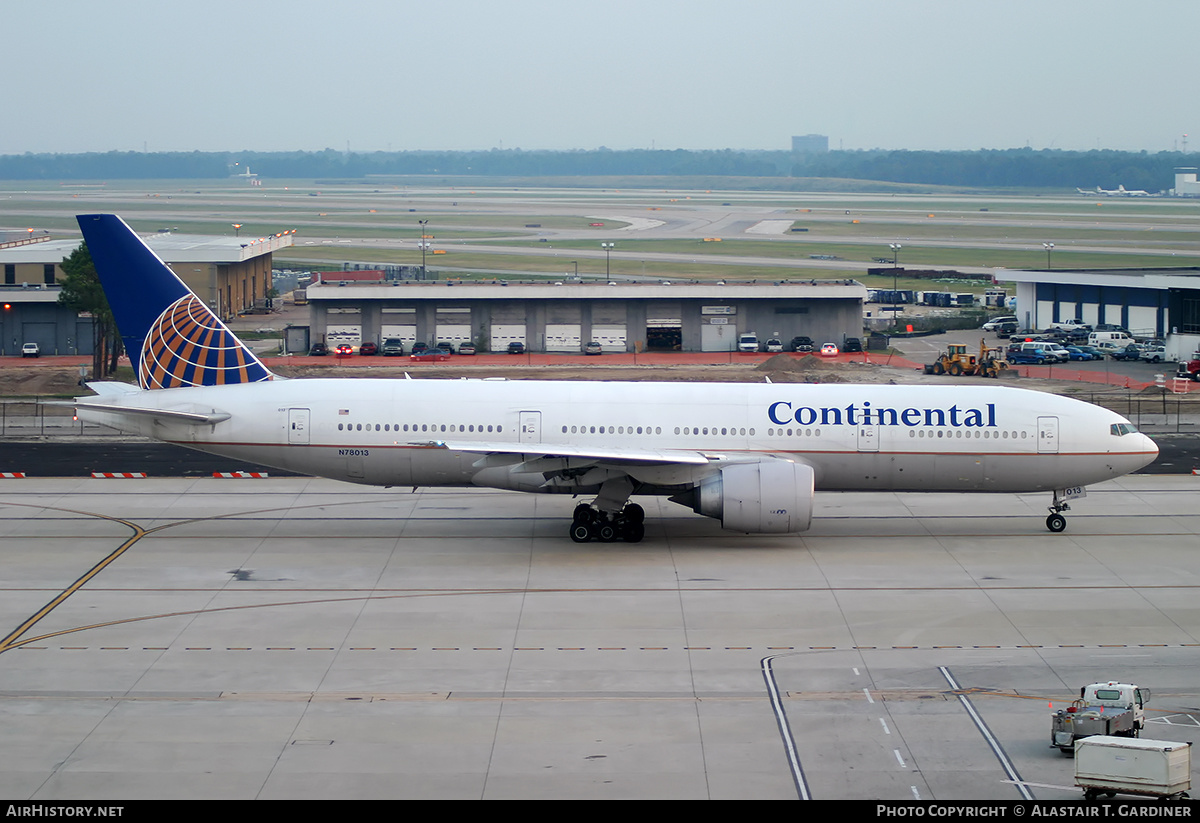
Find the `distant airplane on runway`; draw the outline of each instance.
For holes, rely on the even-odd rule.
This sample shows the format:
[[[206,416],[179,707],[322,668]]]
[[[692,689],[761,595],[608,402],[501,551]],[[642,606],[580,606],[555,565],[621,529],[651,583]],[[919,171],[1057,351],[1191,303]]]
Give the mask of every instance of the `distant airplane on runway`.
[[[1099,195],[1113,197],[1144,197],[1155,196],[1144,190],[1127,190],[1121,183],[1116,190],[1105,190],[1098,186],[1093,190],[1086,190],[1077,188],[1077,192],[1083,195],[1091,196],[1099,194]]]
[[[998,385],[942,386],[566,382],[489,380],[285,379],[272,374],[116,215],[80,215],[79,223],[138,376],[140,387],[110,382],[88,384],[99,396],[73,400],[79,416],[120,430],[235,458],[349,482],[387,486],[472,486],[596,497],[577,506],[569,532],[574,541],[641,541],[644,512],[630,497],[657,494],[720,521],[725,528],[746,533],[797,533],[810,528],[815,490],[869,490],[963,492],[1052,491],[1048,529],[1065,529],[1066,501],[1084,495],[1083,486],[1129,473],[1153,461],[1158,447],[1119,414],[1074,399]]]

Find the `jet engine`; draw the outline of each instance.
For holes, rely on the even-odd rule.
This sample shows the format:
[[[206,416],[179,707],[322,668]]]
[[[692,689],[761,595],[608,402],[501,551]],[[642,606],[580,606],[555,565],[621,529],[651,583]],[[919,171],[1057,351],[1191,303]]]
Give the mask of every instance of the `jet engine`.
[[[732,464],[721,469],[719,473],[705,480],[685,499],[671,498],[692,507],[697,513],[721,520],[723,528],[748,533],[792,533],[806,531],[811,525],[814,490],[814,471],[810,465],[778,459],[766,459],[759,462]]]

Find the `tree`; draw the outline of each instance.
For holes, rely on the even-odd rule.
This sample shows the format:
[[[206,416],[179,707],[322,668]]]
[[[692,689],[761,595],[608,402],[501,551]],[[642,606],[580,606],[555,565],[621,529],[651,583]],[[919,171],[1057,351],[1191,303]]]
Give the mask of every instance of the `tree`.
[[[59,296],[58,302],[74,311],[91,313],[93,320],[93,379],[102,379],[116,370],[118,359],[123,349],[113,316],[86,244],[82,243],[61,264],[65,275]]]

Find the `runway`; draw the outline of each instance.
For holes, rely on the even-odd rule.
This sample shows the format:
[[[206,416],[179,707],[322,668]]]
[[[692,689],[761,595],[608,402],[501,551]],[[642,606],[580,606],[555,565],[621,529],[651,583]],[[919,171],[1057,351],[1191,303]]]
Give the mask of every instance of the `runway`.
[[[32,479],[0,481],[0,796],[25,800],[173,798],[550,798],[1072,800],[1072,762],[1049,747],[1049,714],[1094,679],[1124,679],[1152,689],[1147,738],[1200,740],[1200,476],[1143,474],[1096,486],[1069,511],[1067,532],[1050,535],[1043,525],[1049,495],[817,494],[813,530],[789,537],[738,535],[666,501],[647,500],[647,538],[641,544],[573,544],[566,536],[573,500],[484,490],[384,490],[311,479]]]

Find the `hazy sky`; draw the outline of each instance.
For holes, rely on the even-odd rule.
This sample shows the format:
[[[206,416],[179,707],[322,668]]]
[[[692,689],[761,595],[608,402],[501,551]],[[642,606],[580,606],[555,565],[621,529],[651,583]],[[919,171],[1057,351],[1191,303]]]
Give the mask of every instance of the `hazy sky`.
[[[492,0],[237,0],[5,0],[0,4],[6,73],[0,153],[108,151],[336,150],[652,148],[787,149],[793,134],[827,134],[832,148],[965,149],[1018,147],[1157,151],[1200,146],[1200,0]]]

